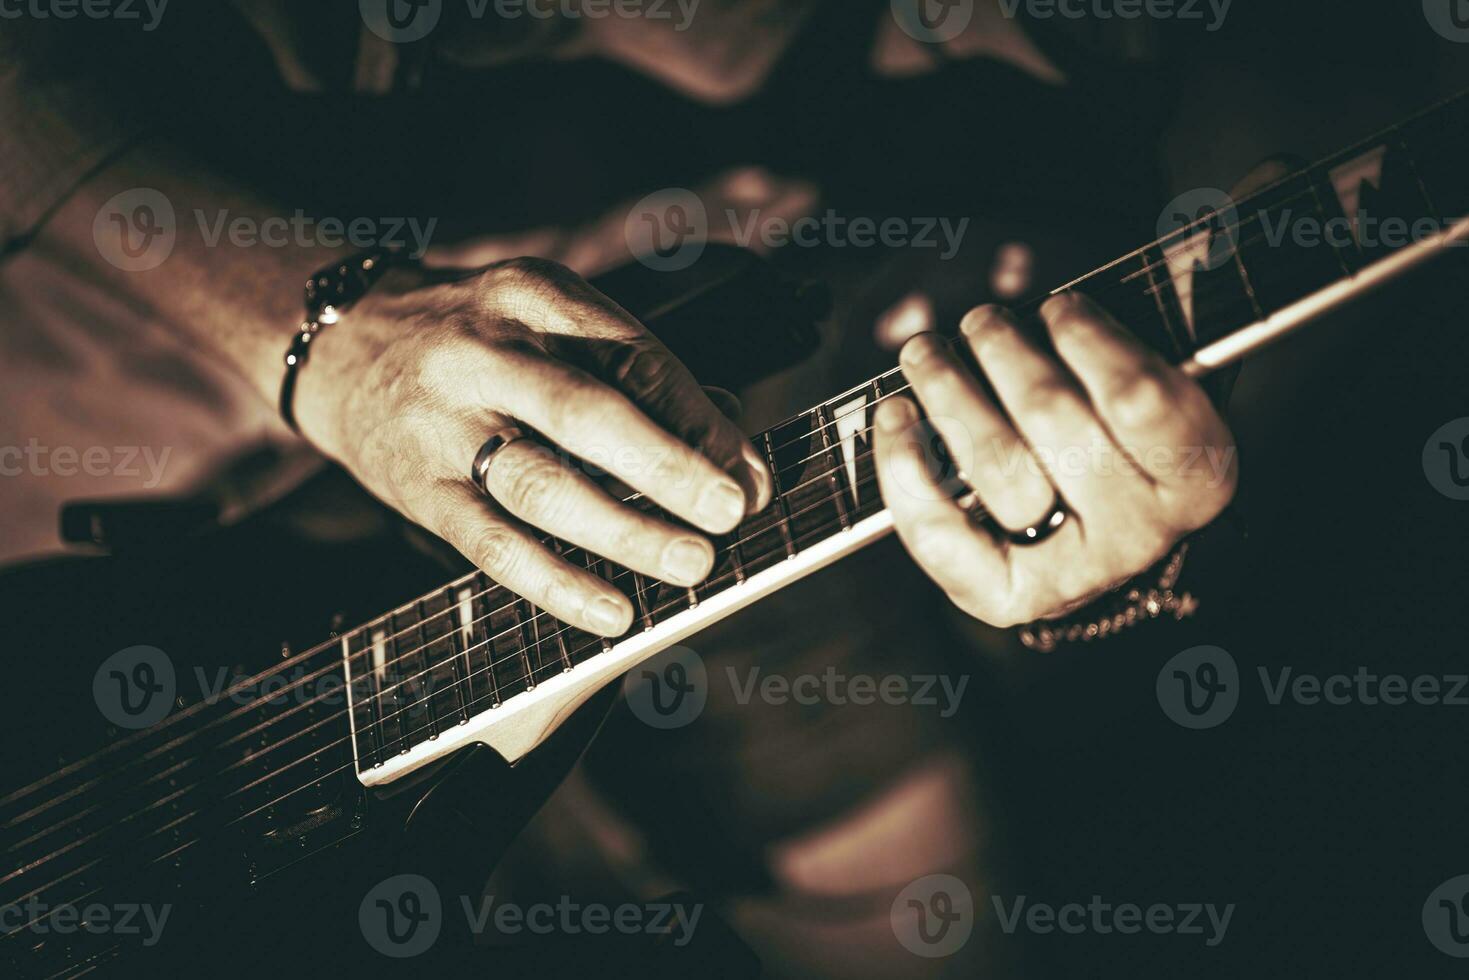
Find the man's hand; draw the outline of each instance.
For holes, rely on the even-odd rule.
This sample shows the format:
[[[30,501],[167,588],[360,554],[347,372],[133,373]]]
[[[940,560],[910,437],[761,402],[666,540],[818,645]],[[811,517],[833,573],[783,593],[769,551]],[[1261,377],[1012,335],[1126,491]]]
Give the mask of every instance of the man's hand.
[[[614,498],[586,473],[606,473],[705,533],[722,534],[770,501],[773,482],[757,451],[713,405],[685,368],[631,316],[566,268],[545,260],[521,259],[451,276],[413,271],[393,271],[316,342],[298,385],[296,408],[303,432],[381,499],[450,542],[492,578],[573,626],[604,635],[617,636],[629,629],[634,614],[628,599],[602,579],[557,555],[539,541],[544,532],[662,581],[689,587],[705,579],[714,564],[713,547],[704,536],[650,517]],[[489,500],[468,478],[477,450],[495,433],[514,423],[536,434],[499,449],[488,468]]]
[[[1151,566],[1183,535],[1212,521],[1232,498],[1238,477],[1232,435],[1201,388],[1149,350],[1086,297],[1070,294],[1051,299],[1040,310],[1060,362],[1026,337],[1011,314],[997,307],[977,307],[962,322],[962,333],[999,400],[996,404],[936,334],[918,335],[902,350],[902,368],[963,479],[996,523],[1017,532],[1046,519],[1058,500],[1070,517],[1050,539],[1031,546],[1012,545],[972,521],[934,476],[916,406],[905,397],[890,397],[879,407],[875,419],[879,483],[902,540],[921,566],[964,612],[1001,627],[1065,614]]]

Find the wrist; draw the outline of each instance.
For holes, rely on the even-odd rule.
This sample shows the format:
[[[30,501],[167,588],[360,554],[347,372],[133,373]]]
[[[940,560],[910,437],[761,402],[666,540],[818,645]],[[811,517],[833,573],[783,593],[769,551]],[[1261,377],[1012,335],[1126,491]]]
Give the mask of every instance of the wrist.
[[[305,311],[282,361],[278,406],[284,421],[328,455],[340,459],[347,435],[346,424],[354,415],[353,397],[371,386],[369,374],[389,361],[384,356],[403,319],[371,300],[390,292],[404,293],[422,283],[422,272],[400,253],[376,250],[339,258],[310,277],[305,288]]]
[[[1141,623],[1165,617],[1181,620],[1195,614],[1200,602],[1189,592],[1176,590],[1189,549],[1189,541],[1180,543],[1164,558],[1141,575],[1118,588],[1090,601],[1083,607],[1058,619],[1050,619],[1029,624],[1019,629],[1018,634],[1023,647],[1041,652],[1052,652],[1064,643],[1087,643],[1120,633]]]

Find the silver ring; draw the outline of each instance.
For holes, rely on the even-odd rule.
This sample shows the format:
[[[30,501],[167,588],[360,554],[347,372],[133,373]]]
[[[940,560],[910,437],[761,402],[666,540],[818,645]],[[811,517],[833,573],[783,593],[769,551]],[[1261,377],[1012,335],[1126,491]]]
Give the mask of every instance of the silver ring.
[[[490,466],[496,454],[508,445],[528,437],[525,431],[516,426],[507,426],[490,437],[482,446],[477,453],[472,466],[470,478],[472,482],[488,495],[490,493],[487,481]]]

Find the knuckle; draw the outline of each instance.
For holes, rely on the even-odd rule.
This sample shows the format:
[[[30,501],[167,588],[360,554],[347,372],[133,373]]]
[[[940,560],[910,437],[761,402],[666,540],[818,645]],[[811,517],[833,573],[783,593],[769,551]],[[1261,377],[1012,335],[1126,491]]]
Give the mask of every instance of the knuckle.
[[[925,567],[949,572],[955,561],[958,549],[958,543],[952,530],[935,522],[920,520],[911,527],[909,534],[910,546],[916,560]]]
[[[486,351],[484,342],[469,322],[451,322],[432,342],[419,347],[417,360],[418,366],[416,381],[426,387],[437,388],[450,384],[476,370],[483,362]]]
[[[549,382],[548,412],[555,432],[565,434],[569,437],[588,431],[592,423],[608,415],[610,408],[603,396],[603,389],[593,381],[573,372],[558,372]]]
[[[482,281],[486,298],[495,307],[508,310],[519,318],[542,310],[559,298],[570,273],[564,266],[552,260],[531,256],[523,256],[496,263],[485,270]]]
[[[679,366],[670,353],[656,347],[639,345],[630,349],[628,353],[615,368],[616,382],[639,397],[650,397],[666,391],[673,385],[678,376]]]
[[[488,269],[501,281],[508,284],[517,284],[530,286],[563,279],[567,271],[565,267],[556,261],[536,256],[519,256],[496,263]]]
[[[607,539],[605,556],[625,565],[636,564],[651,566],[667,541],[667,534],[652,532],[633,519],[620,519],[612,522],[606,530]]]
[[[1107,401],[1120,424],[1129,429],[1143,429],[1163,423],[1175,415],[1176,403],[1170,384],[1160,373],[1152,369],[1144,369],[1119,381],[1107,395]]]
[[[1028,387],[1016,400],[1015,413],[1035,420],[1042,420],[1058,418],[1065,413],[1080,408],[1080,404],[1073,390],[1058,378],[1049,377],[1037,381]]]
[[[541,594],[544,606],[549,610],[558,614],[560,618],[569,618],[581,612],[592,600],[591,590],[574,574],[562,564],[546,572]]]
[[[539,518],[551,517],[559,513],[565,505],[569,483],[565,469],[548,449],[536,449],[505,463],[503,474],[499,478],[505,497],[505,503],[523,517],[534,515]]]
[[[467,557],[478,567],[494,578],[507,577],[514,572],[518,561],[519,543],[516,535],[504,525],[490,524],[469,531],[464,539],[464,550]]]

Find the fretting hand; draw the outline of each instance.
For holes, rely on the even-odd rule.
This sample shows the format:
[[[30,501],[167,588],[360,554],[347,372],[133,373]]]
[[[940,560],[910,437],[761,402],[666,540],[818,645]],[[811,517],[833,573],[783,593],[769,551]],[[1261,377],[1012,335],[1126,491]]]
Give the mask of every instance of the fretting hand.
[[[902,349],[901,366],[930,419],[920,424],[917,407],[908,397],[891,397],[878,407],[875,420],[879,483],[901,539],[919,564],[963,611],[993,625],[1008,626],[1066,614],[1158,562],[1181,537],[1213,520],[1232,499],[1238,477],[1232,435],[1201,387],[1147,348],[1094,303],[1079,294],[1052,298],[1039,310],[1060,360],[1027,338],[1012,314],[998,307],[977,307],[962,322],[963,337],[998,397],[998,404],[936,334],[922,334]],[[1010,533],[1036,528],[1036,543],[1020,544],[973,521],[931,466],[926,435],[931,424],[964,481],[993,520]],[[1046,523],[1059,508],[1063,515],[1053,533]]]

